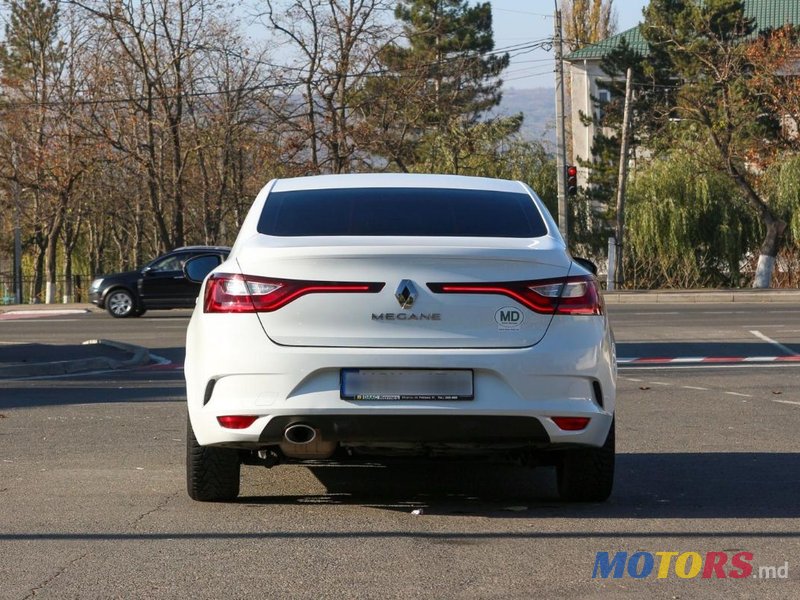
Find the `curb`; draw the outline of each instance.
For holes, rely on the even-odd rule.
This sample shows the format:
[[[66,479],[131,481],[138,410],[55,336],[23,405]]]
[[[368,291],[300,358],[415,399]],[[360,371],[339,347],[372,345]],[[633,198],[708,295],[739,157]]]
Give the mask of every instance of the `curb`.
[[[63,314],[73,314],[86,313],[105,312],[91,303],[57,303],[47,304],[39,303],[37,304],[16,304],[0,305],[0,314],[22,314],[29,315],[44,312],[63,312]]]
[[[120,360],[104,357],[21,365],[13,365],[0,367],[0,379],[12,379],[24,377],[37,377],[73,374],[89,371],[122,369],[145,365],[151,361],[151,356],[148,349],[130,344],[101,339],[83,341],[83,344],[100,344],[131,353],[132,358],[124,360]]]

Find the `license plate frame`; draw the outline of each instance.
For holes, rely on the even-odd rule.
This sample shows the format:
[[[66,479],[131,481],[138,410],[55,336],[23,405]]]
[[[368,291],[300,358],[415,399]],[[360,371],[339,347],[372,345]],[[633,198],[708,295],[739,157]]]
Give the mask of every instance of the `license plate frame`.
[[[466,369],[347,368],[342,368],[340,372],[340,398],[344,400],[361,401],[469,401],[474,400],[474,370]]]

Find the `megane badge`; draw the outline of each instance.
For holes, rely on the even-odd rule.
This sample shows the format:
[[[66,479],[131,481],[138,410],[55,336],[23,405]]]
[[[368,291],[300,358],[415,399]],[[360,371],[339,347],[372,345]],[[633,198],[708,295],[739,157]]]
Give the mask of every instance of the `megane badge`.
[[[408,309],[412,307],[417,296],[416,288],[410,280],[402,280],[397,289],[395,296],[402,309]]]

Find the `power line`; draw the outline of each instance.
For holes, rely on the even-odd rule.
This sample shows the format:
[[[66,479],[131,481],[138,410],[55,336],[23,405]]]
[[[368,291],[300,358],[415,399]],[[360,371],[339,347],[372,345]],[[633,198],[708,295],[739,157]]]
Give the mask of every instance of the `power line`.
[[[505,9],[494,7],[492,7],[492,11],[504,12],[509,13],[528,15],[533,16],[537,16],[547,18],[554,18],[552,14],[537,13],[533,12],[516,10],[512,9]]]

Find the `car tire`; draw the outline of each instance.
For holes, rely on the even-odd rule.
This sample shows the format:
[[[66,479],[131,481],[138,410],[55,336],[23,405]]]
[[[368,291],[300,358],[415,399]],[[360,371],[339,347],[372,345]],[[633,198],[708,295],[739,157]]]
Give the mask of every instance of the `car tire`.
[[[613,421],[607,437],[603,446],[599,448],[586,448],[566,450],[562,454],[561,459],[557,465],[557,482],[559,495],[562,500],[570,502],[603,502],[610,496],[613,486],[615,459],[615,427]]]
[[[190,422],[187,417],[186,473],[188,494],[193,500],[211,502],[229,501],[234,499],[239,495],[240,481],[240,469],[241,463],[238,450],[233,449],[199,445],[196,439]]]
[[[136,311],[135,306],[135,301],[133,295],[127,290],[119,288],[110,291],[106,297],[105,302],[106,309],[111,316],[115,318],[126,318],[131,316],[135,316]]]

